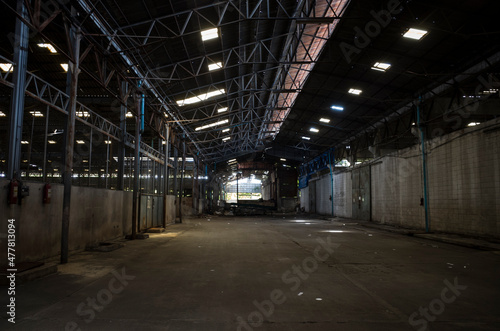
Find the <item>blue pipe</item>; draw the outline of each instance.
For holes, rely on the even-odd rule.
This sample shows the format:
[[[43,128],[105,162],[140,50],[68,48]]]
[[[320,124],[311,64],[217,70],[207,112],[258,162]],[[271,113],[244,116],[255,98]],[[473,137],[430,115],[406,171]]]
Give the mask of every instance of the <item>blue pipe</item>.
[[[145,97],[144,92],[141,96],[140,116],[140,132],[141,134],[144,133],[144,122],[145,104]],[[142,80],[138,82],[138,87],[142,87],[141,86],[143,82]]]
[[[422,160],[423,165],[424,197],[425,220],[425,230],[427,234],[429,231],[429,221],[428,204],[427,181],[427,171],[426,162],[425,137],[424,132],[422,126],[420,114],[420,110],[421,96],[419,98],[419,102],[417,105],[417,120],[421,138]]]

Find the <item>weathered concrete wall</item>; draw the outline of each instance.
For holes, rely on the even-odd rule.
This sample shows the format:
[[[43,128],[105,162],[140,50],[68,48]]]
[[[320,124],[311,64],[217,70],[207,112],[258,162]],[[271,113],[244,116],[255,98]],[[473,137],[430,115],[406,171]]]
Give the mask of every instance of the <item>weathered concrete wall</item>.
[[[500,238],[500,129],[500,118],[432,140],[427,143],[427,166],[429,209],[429,226],[431,231],[435,231]],[[370,175],[371,219],[375,222],[425,230],[425,210],[420,200],[424,197],[421,148],[417,145],[375,160],[369,165]],[[301,205],[308,212],[314,196],[316,212],[328,216],[331,212],[331,202],[327,199],[331,193],[327,192],[331,184],[330,176],[326,174],[317,178],[312,185],[301,190]],[[334,187],[335,215],[350,218],[353,214],[351,170],[334,173]],[[309,191],[315,189],[314,195]]]
[[[167,195],[166,198],[166,224],[170,224],[175,223],[176,212],[175,208],[176,208],[175,200],[175,196],[173,195]]]
[[[6,205],[8,189],[1,189],[0,198],[3,203],[0,203],[0,245],[4,248],[6,240],[7,221],[10,217],[16,220],[17,239],[16,248],[16,262],[37,261],[56,256],[60,254],[62,219],[63,185],[52,184],[52,198],[50,204],[42,204],[43,183],[25,182],[30,188],[30,196],[23,199],[22,205]],[[131,227],[132,193],[128,192],[74,186],[71,193],[72,199],[69,226],[69,250],[73,251],[83,249],[89,244],[116,238],[128,233]],[[8,180],[1,180],[0,184],[2,188],[8,184]],[[0,253],[4,254],[5,250]]]

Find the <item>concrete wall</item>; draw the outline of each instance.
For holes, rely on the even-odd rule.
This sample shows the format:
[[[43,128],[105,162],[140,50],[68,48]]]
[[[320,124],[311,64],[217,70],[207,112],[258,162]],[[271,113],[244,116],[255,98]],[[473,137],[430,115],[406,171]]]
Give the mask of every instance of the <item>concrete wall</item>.
[[[461,234],[500,238],[500,118],[432,140],[427,143],[427,165],[430,230]],[[368,165],[370,173],[371,221],[417,229],[425,230],[425,210],[421,202],[424,196],[421,148],[417,145],[375,160]],[[308,212],[313,196],[317,200],[316,211],[328,217],[331,212],[331,203],[328,199],[331,194],[328,190],[332,182],[328,173],[315,179],[313,184],[301,190],[301,205]],[[352,219],[353,211],[351,170],[334,173],[334,189],[335,215]],[[309,191],[315,189],[314,195]]]

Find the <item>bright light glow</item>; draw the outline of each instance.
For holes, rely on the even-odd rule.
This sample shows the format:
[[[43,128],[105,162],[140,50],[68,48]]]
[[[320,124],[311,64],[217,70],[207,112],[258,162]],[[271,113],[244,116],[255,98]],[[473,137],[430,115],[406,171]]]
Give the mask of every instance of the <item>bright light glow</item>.
[[[0,117],[6,117],[6,114],[0,111]]]
[[[29,142],[25,140],[23,140],[22,139],[21,144],[29,144]]]
[[[56,141],[52,140],[48,140],[48,143],[51,144],[56,144]],[[55,168],[54,170],[56,170]]]
[[[218,38],[218,29],[216,28],[211,28],[213,29],[209,29],[201,31],[202,40],[204,41],[212,39]]]
[[[70,66],[66,63],[61,63],[60,66],[65,70],[63,71],[68,72],[68,67]]]
[[[423,37],[429,32],[425,30],[413,29],[415,28],[411,28],[402,36],[404,37],[412,39],[419,40],[423,38]]]
[[[315,133],[317,133],[320,131],[316,128],[312,127],[308,130]]]
[[[325,118],[321,118],[320,121],[321,122],[326,123],[330,123],[330,119]]]
[[[13,68],[14,69],[12,64],[8,63],[0,63],[0,69],[5,72],[13,72]]]
[[[77,111],[76,114],[76,116],[81,117],[88,117],[91,115],[86,111]]]
[[[128,118],[132,118],[133,116],[133,115],[130,111],[126,113],[125,117]]]
[[[42,48],[46,48],[52,53],[57,53],[57,51],[51,44],[47,43],[39,43],[38,46]]]
[[[330,107],[332,110],[343,111],[344,109],[344,108],[340,106],[333,105]]]
[[[280,161],[286,162],[287,160],[284,158],[280,158]]]
[[[228,163],[236,162],[238,160],[236,159],[230,159],[232,160],[228,160]]]
[[[216,111],[219,113],[226,112],[228,109],[228,107],[222,107],[224,108],[220,108]]]
[[[226,137],[221,140],[223,141],[227,141],[231,139],[231,137]]]
[[[472,122],[468,124],[468,127],[471,127],[476,126],[482,123],[479,122]]]
[[[362,90],[351,88],[348,92],[352,94],[359,95],[362,93]]]
[[[380,71],[384,72],[388,70],[391,66],[391,64],[385,63],[376,62],[371,68],[371,69]]]
[[[225,132],[229,132],[230,130],[231,129],[227,128],[221,131],[224,133]]]
[[[208,65],[208,67],[209,71],[212,71],[222,68],[222,63],[220,62],[216,62],[218,63],[213,63]]]
[[[105,144],[110,144],[113,142],[111,140],[107,140],[106,139]]]
[[[344,233],[344,231],[342,230],[325,230],[320,232],[331,233]]]
[[[30,114],[35,117],[42,117],[44,116],[43,113],[42,113],[39,111],[30,111]]]
[[[193,97],[182,100],[180,100],[176,101],[178,105],[178,106],[182,106],[199,102],[209,99],[209,98],[217,96],[225,93],[225,89],[220,89],[218,90],[201,94]]]
[[[216,122],[199,127],[195,128],[195,131],[203,130],[204,129],[213,127],[228,123],[230,121],[227,119],[225,120],[224,120]]]
[[[302,139],[305,140],[310,140],[310,137],[304,136],[302,136]]]
[[[76,140],[76,143],[79,144],[85,144],[85,141],[83,140]]]

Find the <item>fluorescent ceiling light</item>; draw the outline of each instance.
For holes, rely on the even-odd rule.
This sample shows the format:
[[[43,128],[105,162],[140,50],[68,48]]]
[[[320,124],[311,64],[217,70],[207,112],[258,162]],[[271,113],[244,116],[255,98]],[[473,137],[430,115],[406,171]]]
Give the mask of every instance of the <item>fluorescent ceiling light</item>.
[[[56,141],[52,140],[48,140],[48,143],[51,144],[56,144]],[[54,170],[56,170],[55,168]]]
[[[67,63],[61,63],[60,66],[65,70],[63,71],[68,72],[68,67],[69,67]]]
[[[224,133],[225,132],[229,132],[230,130],[231,129],[227,128],[221,131]]]
[[[304,136],[302,136],[302,139],[305,140],[310,140],[310,137]]]
[[[280,161],[286,162],[287,160],[284,158],[280,158]]]
[[[13,72],[13,65],[9,63],[0,63],[0,69],[5,72]]]
[[[208,65],[209,71],[217,70],[218,69],[222,68],[222,63],[220,62],[216,62],[218,63],[213,63]]]
[[[226,137],[221,140],[223,141],[227,141],[231,139],[231,137]]]
[[[85,144],[85,141],[83,140],[76,140],[76,143],[79,144]]]
[[[308,130],[315,133],[317,133],[320,131],[316,128],[312,127]]]
[[[216,122],[199,127],[195,128],[195,131],[203,130],[204,129],[213,127],[228,123],[230,121],[227,119],[225,120],[224,120]]]
[[[371,69],[380,71],[384,72],[388,70],[391,66],[391,64],[385,63],[376,62],[371,68]]]
[[[128,112],[127,112],[125,116],[126,118],[130,118],[134,116],[133,115],[130,111]]]
[[[478,122],[472,122],[468,124],[468,127],[476,126],[482,123]]]
[[[23,140],[22,139],[21,144],[29,144],[29,142],[25,140]]]
[[[412,39],[419,40],[425,36],[425,35],[429,32],[425,30],[413,29],[415,28],[411,28],[402,36],[404,37]]]
[[[39,111],[30,111],[30,114],[34,117],[42,117],[44,116],[43,113],[42,113]]]
[[[81,117],[88,117],[91,115],[86,111],[78,111],[77,113],[76,111],[76,116]]]
[[[238,160],[234,159],[230,159],[232,160],[228,160],[228,163],[236,162]]]
[[[219,113],[226,112],[228,109],[228,107],[222,107],[224,108],[220,108],[216,111]]]
[[[202,40],[204,41],[212,39],[218,38],[218,29],[216,28],[211,28],[213,29],[209,29],[201,31]]]
[[[360,95],[362,92],[362,90],[351,88],[348,92],[355,95]]]
[[[46,48],[52,53],[57,53],[57,51],[51,44],[47,43],[39,43],[38,46],[42,48]]]
[[[343,111],[344,109],[344,108],[340,106],[333,105],[330,107],[332,110]]]
[[[178,106],[182,106],[199,102],[209,99],[209,98],[217,96],[225,93],[225,89],[220,89],[218,90],[201,94],[193,97],[182,100],[180,100],[176,101],[178,105]]]
[[[320,122],[327,123],[331,122],[330,121],[330,119],[324,118],[320,118]]]

